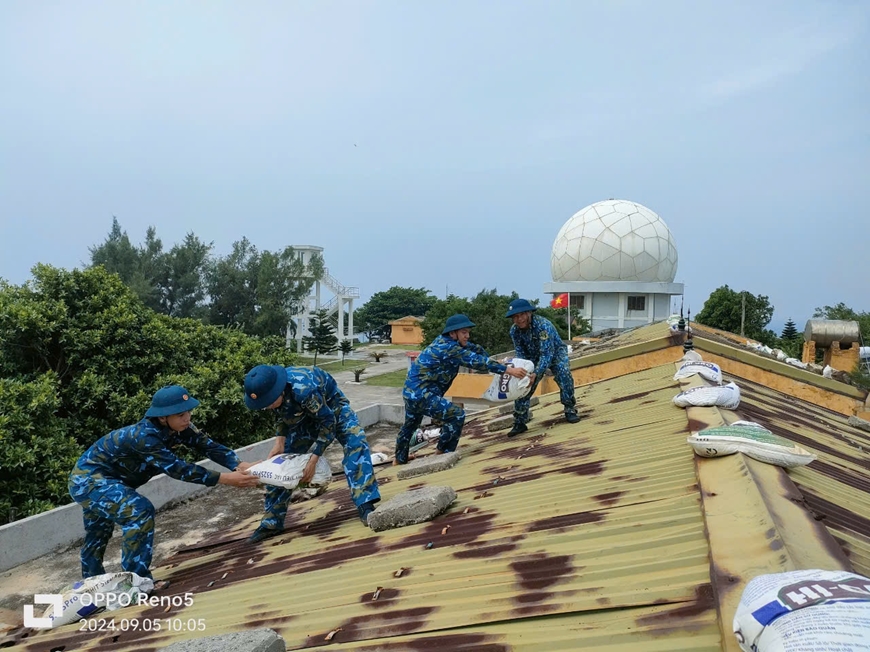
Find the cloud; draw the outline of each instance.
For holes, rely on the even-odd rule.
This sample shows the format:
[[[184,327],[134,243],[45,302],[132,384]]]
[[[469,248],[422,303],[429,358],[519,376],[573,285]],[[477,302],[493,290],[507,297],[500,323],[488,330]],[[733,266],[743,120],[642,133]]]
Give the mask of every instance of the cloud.
[[[802,27],[765,40],[761,51],[756,53],[754,62],[700,86],[699,95],[702,101],[722,101],[770,86],[782,78],[799,74],[817,60],[832,51],[847,45],[859,35],[861,25],[866,19],[862,16],[857,20],[843,21],[838,24],[819,27]]]

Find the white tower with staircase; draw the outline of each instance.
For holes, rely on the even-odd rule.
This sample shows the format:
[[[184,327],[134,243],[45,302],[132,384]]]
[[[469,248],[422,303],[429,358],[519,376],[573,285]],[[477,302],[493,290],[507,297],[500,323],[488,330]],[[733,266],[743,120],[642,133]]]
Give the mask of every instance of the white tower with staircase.
[[[344,334],[344,313],[346,307],[348,314],[348,332],[352,338],[354,330],[353,313],[353,301],[360,296],[358,287],[345,286],[329,273],[328,268],[324,267],[323,276],[314,283],[311,294],[292,317],[296,322],[296,331],[297,351],[302,351],[302,338],[310,335],[310,322],[312,315],[322,309],[327,310],[328,317],[336,328],[336,334],[339,340],[348,339]],[[318,254],[322,256],[323,247],[304,245],[293,245],[293,249],[307,267],[310,263],[312,256]],[[325,303],[321,303],[321,291],[322,285],[334,295]],[[288,346],[291,338],[291,332],[288,328]]]

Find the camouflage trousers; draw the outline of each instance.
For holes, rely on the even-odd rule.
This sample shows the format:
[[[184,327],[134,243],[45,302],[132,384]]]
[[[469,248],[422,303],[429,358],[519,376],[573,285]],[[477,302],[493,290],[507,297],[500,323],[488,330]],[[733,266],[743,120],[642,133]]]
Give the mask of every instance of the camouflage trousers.
[[[153,552],[154,524],[154,508],[151,502],[132,488],[116,480],[102,479],[79,485],[70,485],[70,495],[82,507],[85,536],[81,552],[82,576],[86,578],[105,573],[103,559],[106,548],[116,523],[122,529],[121,562],[122,569],[147,578],[152,577],[150,570]]]
[[[344,405],[341,411],[335,434],[344,452],[342,465],[353,503],[358,507],[366,502],[380,501],[380,495],[372,464],[371,455],[364,431],[359,424],[357,416],[348,405]],[[260,524],[262,528],[273,529],[282,528],[292,494],[292,490],[267,485],[265,493],[265,512]],[[284,452],[288,454],[307,454],[316,439],[300,428],[294,435],[286,438]]]
[[[560,389],[560,400],[564,407],[564,414],[577,414],[574,390],[574,380],[571,374],[567,353],[556,357],[549,368],[553,373],[556,382]],[[529,420],[529,410],[530,400],[539,383],[543,380],[544,375],[542,374],[536,377],[527,394],[521,398],[516,400],[514,404],[514,420],[516,424],[526,424]]]
[[[408,463],[410,438],[421,424],[424,416],[429,416],[442,422],[441,433],[437,447],[440,452],[452,452],[456,450],[460,438],[466,415],[464,409],[440,396],[428,393],[421,393],[417,399],[404,398],[405,420],[397,436],[395,457],[397,462],[401,464]]]

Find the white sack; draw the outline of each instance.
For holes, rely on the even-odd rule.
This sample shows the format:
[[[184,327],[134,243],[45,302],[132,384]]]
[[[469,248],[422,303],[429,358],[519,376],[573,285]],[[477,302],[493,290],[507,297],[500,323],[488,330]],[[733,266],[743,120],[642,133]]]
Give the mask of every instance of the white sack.
[[[518,379],[504,373],[494,377],[489,387],[484,393],[482,398],[491,402],[513,401],[523,397],[527,394],[531,383],[530,377]],[[530,361],[519,358],[509,358],[503,362],[510,367],[524,368],[529,374],[534,372],[534,364]]]
[[[704,407],[718,406],[728,409],[735,409],[740,403],[740,391],[737,385],[732,382],[724,386],[702,387],[691,388],[674,397],[673,402],[679,407],[699,406]]]
[[[42,617],[51,619],[52,628],[76,622],[104,609],[114,610],[124,606],[135,605],[140,593],[147,596],[153,590],[154,584],[150,578],[145,578],[131,572],[119,572],[98,575],[75,582],[70,589],[63,591],[63,599],[61,613],[56,613],[53,605],[47,608]]]
[[[248,474],[258,477],[261,483],[293,490],[298,486],[306,465],[310,459],[311,454],[280,454],[257,464],[247,470]],[[307,494],[313,490],[315,496],[322,493],[331,480],[332,476],[331,468],[327,460],[321,456],[317,462],[313,478],[305,487]]]
[[[680,380],[691,376],[697,374],[706,379],[717,384],[721,384],[722,380],[722,373],[720,367],[714,363],[699,361],[688,361],[682,364],[674,376],[674,380]]]
[[[687,438],[687,442],[692,446],[696,454],[703,457],[718,457],[741,452],[759,461],[787,468],[792,468],[810,463],[816,459],[815,455],[784,438],[776,435],[759,424],[747,421],[738,421],[726,426],[705,429]]]
[[[814,569],[761,575],[752,579],[745,587],[734,617],[733,630],[743,652],[783,652],[794,651],[819,652],[870,652],[870,578],[845,571],[830,571]]]

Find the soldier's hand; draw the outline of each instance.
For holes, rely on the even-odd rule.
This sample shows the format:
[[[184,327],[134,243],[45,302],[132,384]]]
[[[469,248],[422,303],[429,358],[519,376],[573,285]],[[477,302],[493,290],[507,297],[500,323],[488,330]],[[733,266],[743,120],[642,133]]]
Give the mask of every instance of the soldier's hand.
[[[279,446],[275,444],[266,457],[268,459],[283,453],[284,449],[283,445]]]
[[[505,370],[507,374],[513,377],[521,379],[527,376],[528,372],[525,369],[516,367],[509,367]]]
[[[305,468],[302,476],[300,480],[300,484],[308,484],[312,479],[314,475],[319,457],[318,455],[312,454]]]
[[[529,374],[530,384],[534,384],[536,377],[536,375],[533,371],[533,373]]]
[[[235,471],[233,472],[220,474],[219,483],[237,487],[251,487],[259,484],[259,478],[244,473],[240,471]]]
[[[254,462],[250,463],[242,462],[236,467],[235,471],[244,472],[260,462]]]

